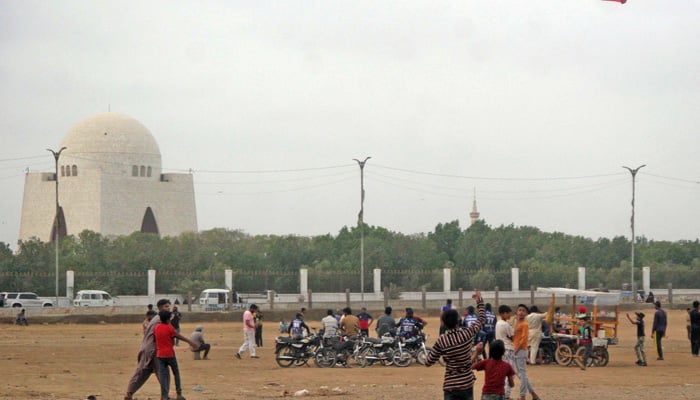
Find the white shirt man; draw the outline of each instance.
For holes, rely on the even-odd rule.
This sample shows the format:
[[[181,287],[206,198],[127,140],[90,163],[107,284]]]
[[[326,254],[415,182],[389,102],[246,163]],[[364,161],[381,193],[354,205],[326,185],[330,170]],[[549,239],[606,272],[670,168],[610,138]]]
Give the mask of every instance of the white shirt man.
[[[500,318],[496,323],[495,328],[495,339],[503,341],[506,350],[502,358],[502,360],[509,363],[515,371],[514,348],[513,339],[514,331],[513,326],[508,322],[510,319],[512,311],[510,307],[506,305],[501,305],[498,310]],[[504,382],[505,390],[505,398],[510,398],[511,388],[506,378]]]
[[[332,310],[327,310],[327,316],[321,320],[324,331],[323,337],[326,338],[334,336],[337,334],[338,325],[338,321],[335,317]]]

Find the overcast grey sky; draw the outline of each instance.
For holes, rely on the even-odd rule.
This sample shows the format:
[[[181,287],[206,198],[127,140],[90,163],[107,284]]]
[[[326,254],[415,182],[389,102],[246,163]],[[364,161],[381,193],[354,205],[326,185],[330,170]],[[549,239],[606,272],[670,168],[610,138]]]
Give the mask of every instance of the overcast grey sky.
[[[437,223],[458,220],[467,227],[474,188],[482,218],[490,225],[515,224],[595,238],[630,234],[631,176],[622,166],[648,165],[637,176],[636,233],[657,240],[697,239],[700,222],[700,23],[700,7],[696,1],[629,0],[626,5],[598,0],[518,0],[442,2],[226,1],[0,1],[0,188],[0,240],[17,247],[25,171],[53,171],[53,157],[44,149],[59,146],[65,134],[81,119],[109,109],[140,120],[159,142],[165,171],[194,173],[199,230],[222,227],[258,234],[336,234],[340,227],[356,225],[360,199],[359,167],[352,159],[372,156],[365,168],[365,222],[405,233],[430,232]]]

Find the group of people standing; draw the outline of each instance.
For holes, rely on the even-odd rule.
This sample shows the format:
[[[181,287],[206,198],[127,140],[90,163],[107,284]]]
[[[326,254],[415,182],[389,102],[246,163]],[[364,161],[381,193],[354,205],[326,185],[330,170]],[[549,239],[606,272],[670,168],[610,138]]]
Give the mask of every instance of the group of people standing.
[[[527,375],[528,353],[529,347],[539,347],[539,341],[531,342],[530,337],[541,336],[541,325],[547,314],[538,312],[535,306],[530,314],[530,308],[523,304],[518,305],[515,314],[515,321],[511,324],[512,310],[507,304],[498,307],[499,320],[491,310],[490,304],[484,304],[480,291],[475,291],[472,297],[476,302],[476,308],[469,306],[463,320],[449,299],[442,309],[441,318],[441,335],[433,346],[426,363],[428,367],[435,363],[442,357],[446,364],[443,390],[444,400],[473,400],[473,389],[476,379],[473,370],[485,370],[485,380],[482,392],[482,400],[496,400],[509,399],[514,385],[514,376],[518,376],[520,382],[519,391],[519,399],[524,400],[529,392],[533,400],[540,400]],[[484,354],[484,349],[488,345],[490,358],[477,362],[478,356]],[[536,358],[529,358],[532,363]],[[535,326],[531,332],[530,325]]]

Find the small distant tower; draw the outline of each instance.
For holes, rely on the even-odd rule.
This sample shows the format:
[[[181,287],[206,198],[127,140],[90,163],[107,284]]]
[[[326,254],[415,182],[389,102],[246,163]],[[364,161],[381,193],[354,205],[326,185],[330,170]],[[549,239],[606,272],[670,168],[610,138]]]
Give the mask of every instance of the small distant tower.
[[[476,191],[474,187],[474,196],[473,201],[472,210],[469,215],[471,220],[471,224],[469,225],[473,225],[479,218],[480,214],[477,210],[476,195]]]

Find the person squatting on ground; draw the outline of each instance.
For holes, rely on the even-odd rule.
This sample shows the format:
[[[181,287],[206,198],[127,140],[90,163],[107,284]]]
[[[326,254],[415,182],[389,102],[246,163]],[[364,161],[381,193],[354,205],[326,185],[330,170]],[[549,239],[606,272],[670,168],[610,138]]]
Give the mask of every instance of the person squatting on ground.
[[[177,400],[186,400],[182,395],[182,388],[180,374],[174,347],[176,338],[186,342],[190,345],[192,349],[196,348],[196,344],[192,341],[178,333],[171,324],[172,313],[169,311],[159,311],[160,324],[155,325],[154,333],[157,349],[158,375],[161,391],[161,400],[169,400],[170,380],[170,372],[168,368],[172,369],[176,388]]]
[[[536,365],[539,348],[542,337],[542,325],[544,320],[550,315],[549,312],[541,313],[536,305],[532,305],[526,318],[528,324],[529,332],[528,344],[530,349],[529,360],[530,365]]]
[[[514,328],[513,343],[516,369],[515,370],[520,382],[520,400],[525,400],[527,392],[531,393],[533,400],[540,400],[529,380],[527,374],[528,341],[529,335],[529,330],[526,318],[528,314],[528,307],[523,304],[519,304],[516,313],[517,321]]]
[[[636,325],[637,331],[637,342],[634,348],[637,359],[636,364],[640,366],[647,366],[646,353],[644,347],[645,336],[644,329],[644,313],[640,312],[635,312],[636,316],[636,320],[632,320],[628,313],[626,313],[627,318],[631,324]]]
[[[654,304],[656,311],[655,311],[652,329],[652,337],[655,341],[658,356],[656,361],[660,361],[664,360],[663,353],[662,342],[662,338],[664,337],[667,326],[667,316],[665,310],[662,309],[660,301],[656,300]]]
[[[510,364],[502,360],[502,357],[505,352],[505,346],[502,340],[494,340],[490,345],[489,354],[490,358],[481,361],[473,365],[473,369],[478,371],[485,370],[485,376],[481,400],[505,400],[505,389],[503,385],[504,380],[507,380],[509,387],[514,387],[514,378],[515,372]],[[483,343],[477,344],[477,352],[474,352],[472,360],[476,359],[479,348],[483,351]]]
[[[25,325],[23,326],[28,326],[28,321],[26,317],[26,311],[25,309],[21,309],[21,310],[16,316],[15,324],[20,326]]]
[[[700,349],[700,302],[696,300],[692,303],[693,307],[689,314],[690,318],[691,330],[691,352],[693,357],[698,357]]]
[[[438,338],[428,355],[425,366],[429,367],[438,361],[441,356],[446,362],[443,389],[443,400],[473,400],[473,387],[476,379],[472,369],[472,352],[475,339],[485,320],[485,315],[483,299],[478,289],[471,297],[477,302],[478,314],[477,321],[468,328],[459,327],[459,313],[455,310],[449,310],[442,314],[443,323],[446,329],[445,333]]]
[[[254,313],[258,311],[258,306],[255,304],[251,304],[248,310],[245,311],[243,315],[243,320],[244,328],[243,326],[244,341],[238,351],[235,355],[238,359],[241,359],[241,354],[247,349],[249,350],[251,358],[259,358],[256,354],[255,331],[256,329],[254,319]]]
[[[203,331],[203,325],[197,325],[194,332],[190,335],[190,340],[196,344],[196,348],[192,351],[199,352],[204,351],[203,358],[204,360],[208,360],[208,356],[211,346],[210,344],[205,342]]]
[[[160,319],[154,317],[151,320],[144,334],[144,336],[137,358],[138,365],[133,375],[128,384],[124,400],[133,400],[133,395],[139,390],[152,374],[158,374],[157,349],[154,334],[154,329],[157,324],[160,324]],[[170,311],[170,301],[167,299],[160,299],[157,303],[157,307],[159,311]]]

